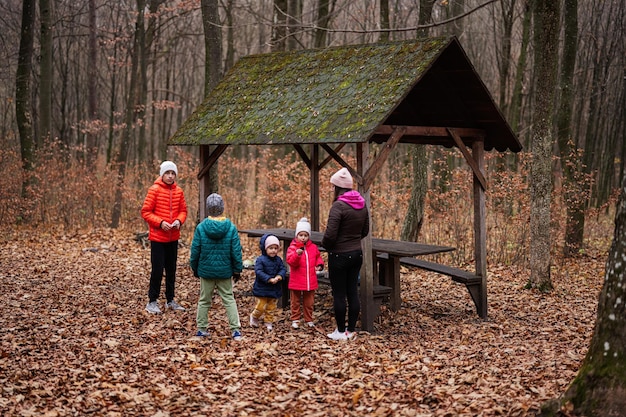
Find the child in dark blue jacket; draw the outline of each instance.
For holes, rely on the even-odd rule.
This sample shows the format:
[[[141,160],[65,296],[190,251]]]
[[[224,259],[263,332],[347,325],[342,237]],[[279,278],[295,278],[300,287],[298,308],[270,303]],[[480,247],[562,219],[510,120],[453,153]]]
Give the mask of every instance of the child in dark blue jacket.
[[[255,260],[255,280],[252,291],[257,300],[256,306],[250,316],[250,326],[259,328],[261,316],[269,332],[273,329],[274,317],[274,313],[277,307],[278,300],[282,295],[282,286],[281,281],[286,277],[286,268],[282,259],[277,255],[280,248],[280,243],[277,236],[266,234],[261,237],[260,243],[261,255]]]

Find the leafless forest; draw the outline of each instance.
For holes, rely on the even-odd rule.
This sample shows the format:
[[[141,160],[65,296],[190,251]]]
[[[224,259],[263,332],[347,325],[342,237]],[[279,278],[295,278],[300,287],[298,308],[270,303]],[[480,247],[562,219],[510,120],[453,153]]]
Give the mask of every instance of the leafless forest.
[[[622,0],[557,0],[555,54],[534,45],[546,26],[531,0],[159,0],[3,0],[0,4],[0,170],[0,221],[6,228],[0,243],[0,289],[10,298],[0,314],[0,411],[9,415],[286,415],[356,415],[459,416],[534,415],[544,401],[561,394],[578,370],[592,335],[603,266],[613,233],[615,206],[626,159],[626,3]],[[524,148],[520,155],[487,154],[487,235],[490,288],[490,320],[480,322],[470,309],[466,293],[433,275],[403,269],[403,307],[396,315],[386,311],[378,318],[376,335],[362,334],[356,345],[330,346],[322,333],[331,325],[328,293],[321,292],[315,303],[320,334],[290,333],[287,324],[270,337],[245,330],[246,344],[234,345],[220,333],[222,311],[216,308],[211,344],[192,339],[197,284],[184,265],[198,212],[198,149],[167,146],[167,140],[239,58],[250,54],[455,35]],[[308,209],[309,183],[299,174],[303,168],[291,148],[267,147],[230,147],[219,161],[219,186],[229,216],[240,228],[292,226]],[[132,239],[146,227],[138,211],[163,159],[175,160],[191,212],[181,240],[180,295],[188,313],[157,319],[143,315],[149,253]],[[421,240],[456,247],[445,261],[462,267],[472,264],[471,172],[457,151],[427,148],[428,180]],[[547,295],[525,290],[530,274],[532,176],[538,112],[548,114],[551,126],[542,138],[552,150],[548,163],[551,267],[554,290]],[[371,188],[373,232],[378,237],[399,238],[414,182],[409,151],[401,145]],[[539,108],[538,61],[547,60],[554,75],[548,108]],[[245,286],[253,281],[246,275],[237,293],[243,318],[250,305]],[[326,213],[332,201],[331,190],[321,190],[320,212]],[[255,242],[244,242],[246,258],[255,256]],[[325,183],[336,165],[320,173]],[[313,367],[309,357],[323,358]],[[342,156],[353,160],[350,148]]]
[[[59,175],[55,171],[71,171],[80,184],[93,182],[93,189],[115,182],[121,173],[142,174],[124,181],[125,193],[140,193],[159,161],[188,151],[193,162],[195,149],[173,149],[166,146],[167,139],[202,100],[209,78],[218,79],[242,56],[273,51],[414,38],[418,36],[456,35],[494,98],[528,153],[533,123],[533,45],[530,2],[520,0],[410,1],[326,1],[304,2],[295,0],[202,2],[218,11],[218,16],[203,15],[200,1],[139,0],[135,2],[6,0],[0,5],[2,32],[0,47],[3,65],[0,71],[2,101],[0,107],[1,170],[16,179],[3,193],[2,221],[45,221],[33,211],[45,211],[39,198],[47,192],[34,177]],[[555,191],[573,205],[566,188],[575,183],[585,209],[600,208],[610,201],[623,169],[625,119],[624,68],[624,5],[623,1],[564,2],[560,10],[559,61],[559,84],[555,90],[556,106],[568,101],[567,137],[561,138],[555,121],[553,166]],[[109,202],[97,195],[86,198],[74,189],[70,195],[88,203],[81,218],[64,221],[68,225],[110,224]],[[458,154],[442,158],[438,151],[429,150],[431,186],[445,186],[442,173],[463,165]],[[563,74],[568,62],[568,23],[575,10],[575,61],[570,79]],[[510,170],[523,174],[525,163],[496,156],[490,161],[489,171]],[[211,59],[205,61],[205,32],[203,24],[210,21],[220,48],[211,48]],[[237,183],[240,194],[263,191],[262,179]],[[232,149],[231,154],[240,161],[257,158],[258,149]],[[129,222],[137,213],[134,206],[122,204],[122,222]],[[48,180],[45,187],[58,196],[64,192]],[[408,165],[405,151],[396,156],[398,164]],[[271,157],[272,162],[291,152],[288,148]],[[64,188],[72,189],[70,177],[64,174]],[[43,171],[53,158],[55,172]],[[198,170],[192,166],[185,174],[190,179]],[[24,42],[25,32],[32,35],[31,43]],[[280,214],[277,220],[292,221]],[[19,196],[28,196],[28,201],[19,201]]]

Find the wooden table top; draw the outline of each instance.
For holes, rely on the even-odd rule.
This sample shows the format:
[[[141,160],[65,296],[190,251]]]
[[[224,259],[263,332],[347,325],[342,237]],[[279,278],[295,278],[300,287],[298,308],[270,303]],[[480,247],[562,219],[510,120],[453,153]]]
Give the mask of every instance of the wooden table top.
[[[375,252],[388,254],[392,256],[409,257],[447,252],[456,250],[452,247],[426,244],[422,243],[376,238],[372,238],[372,248]],[[295,229],[274,228],[272,229],[248,229],[238,231],[246,234],[250,237],[260,237],[267,233],[274,235],[280,240],[287,242],[291,242],[295,237]],[[317,231],[312,231],[310,235],[311,241],[320,246],[323,234],[324,233]]]

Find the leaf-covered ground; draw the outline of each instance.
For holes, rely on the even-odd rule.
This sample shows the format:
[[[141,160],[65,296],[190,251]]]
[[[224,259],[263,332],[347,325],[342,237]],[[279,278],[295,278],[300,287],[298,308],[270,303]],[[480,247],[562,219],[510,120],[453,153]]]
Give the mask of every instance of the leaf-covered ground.
[[[492,266],[489,271],[489,320],[478,320],[466,289],[442,276],[403,269],[402,308],[397,314],[385,310],[377,320],[377,334],[359,333],[357,341],[333,342],[324,335],[334,329],[329,290],[323,287],[316,297],[316,329],[293,330],[284,312],[273,333],[250,328],[247,319],[255,300],[248,294],[254,278],[248,270],[235,289],[245,338],[239,342],[230,340],[225,313],[217,296],[210,314],[211,338],[195,338],[195,310],[199,285],[185,265],[189,248],[180,247],[177,300],[189,310],[153,316],[145,312],[150,252],[135,241],[132,233],[102,230],[82,235],[62,236],[24,232],[0,244],[0,290],[3,295],[0,311],[0,414],[20,416],[180,416],[203,415],[242,416],[498,416],[532,416],[544,400],[557,396],[575,375],[593,330],[598,294],[601,288],[605,256],[578,258],[570,264],[558,262],[553,274],[556,290],[547,296],[523,289],[529,274],[514,267]]]

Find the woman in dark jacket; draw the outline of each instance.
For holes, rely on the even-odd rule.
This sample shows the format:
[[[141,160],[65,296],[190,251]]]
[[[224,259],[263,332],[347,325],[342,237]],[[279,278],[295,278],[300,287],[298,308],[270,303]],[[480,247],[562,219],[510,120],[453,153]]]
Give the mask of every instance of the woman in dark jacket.
[[[358,290],[358,280],[363,258],[360,240],[369,234],[369,213],[364,198],[356,191],[352,189],[353,183],[352,177],[346,168],[342,168],[331,177],[330,181],[335,187],[335,199],[330,210],[326,230],[323,237],[322,245],[328,252],[328,268],[333,297],[334,312],[337,328],[328,337],[334,340],[344,340],[353,338],[360,310],[360,304]],[[346,328],[346,310],[348,314],[348,322]]]

